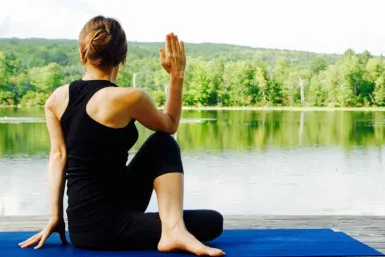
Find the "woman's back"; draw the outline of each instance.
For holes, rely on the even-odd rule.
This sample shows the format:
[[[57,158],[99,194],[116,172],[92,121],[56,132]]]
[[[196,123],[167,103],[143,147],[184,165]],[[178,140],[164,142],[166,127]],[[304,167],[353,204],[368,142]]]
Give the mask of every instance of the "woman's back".
[[[87,106],[90,101],[98,91],[108,87],[116,87],[116,85],[108,81],[100,80],[91,80],[89,81],[79,80],[70,84],[68,88],[68,105],[60,119],[67,152],[67,161],[66,168],[68,203],[67,212],[69,219],[83,218],[94,206],[98,206],[101,211],[101,205],[109,205],[110,209],[118,199],[120,194],[117,185],[125,169],[129,150],[135,143],[138,137],[138,133],[133,120],[126,126],[122,128],[111,128],[93,119],[87,111]],[[91,111],[97,111],[94,107]]]
[[[93,161],[98,167],[102,166],[107,162],[103,160],[113,161],[117,166],[125,166],[127,159],[127,152],[136,142],[138,134],[132,120],[129,124],[122,128],[111,128],[97,121],[88,114],[87,107],[88,103],[95,93],[104,88],[109,87],[116,87],[116,85],[108,81],[100,80],[87,81],[79,80],[69,84],[69,99],[66,110],[61,117],[61,123],[63,130],[67,151],[69,169],[72,165],[72,161]]]

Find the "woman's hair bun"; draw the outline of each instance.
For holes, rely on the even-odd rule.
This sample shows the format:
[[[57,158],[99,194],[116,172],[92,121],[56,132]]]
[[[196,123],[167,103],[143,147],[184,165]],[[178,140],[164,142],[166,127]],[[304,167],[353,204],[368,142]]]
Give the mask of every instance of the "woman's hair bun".
[[[127,51],[127,43],[125,33],[120,24],[115,20],[111,18],[106,18],[102,16],[97,16],[88,21],[82,30],[79,37],[79,41],[80,49],[82,53],[84,62],[89,62],[96,67],[103,69],[108,69],[125,62]]]

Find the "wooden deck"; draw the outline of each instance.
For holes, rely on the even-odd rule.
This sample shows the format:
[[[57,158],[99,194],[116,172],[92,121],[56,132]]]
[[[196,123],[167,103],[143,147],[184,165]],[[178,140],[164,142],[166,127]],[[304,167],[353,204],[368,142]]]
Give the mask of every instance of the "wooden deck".
[[[331,228],[338,231],[342,231],[381,252],[385,254],[385,216],[225,216],[225,229],[238,229],[247,228],[251,229],[276,228]],[[44,227],[48,217],[36,216],[22,216],[0,217],[0,231],[35,231]]]

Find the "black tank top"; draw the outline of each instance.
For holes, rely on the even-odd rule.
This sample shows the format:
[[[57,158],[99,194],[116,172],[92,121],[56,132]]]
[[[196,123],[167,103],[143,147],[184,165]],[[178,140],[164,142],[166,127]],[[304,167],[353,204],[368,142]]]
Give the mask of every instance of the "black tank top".
[[[120,200],[117,199],[120,194],[118,185],[120,178],[126,167],[128,152],[138,139],[138,132],[133,120],[124,128],[117,129],[108,127],[96,121],[89,116],[86,111],[86,106],[91,97],[99,90],[108,87],[118,87],[109,81],[101,80],[96,80],[88,81],[78,80],[69,84],[69,103],[61,119],[61,123],[64,136],[67,153],[66,173],[67,185],[68,205],[67,210],[68,218],[73,217],[92,215],[92,209],[103,206],[108,209]]]

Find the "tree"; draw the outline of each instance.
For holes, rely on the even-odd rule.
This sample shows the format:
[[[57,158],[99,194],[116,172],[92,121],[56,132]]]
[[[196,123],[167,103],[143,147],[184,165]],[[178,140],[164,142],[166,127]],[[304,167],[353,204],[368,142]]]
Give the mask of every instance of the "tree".
[[[353,51],[347,51],[342,58],[342,59],[337,62],[337,65],[339,73],[339,87],[340,85],[339,100],[340,104],[347,106],[361,104],[368,100],[369,95],[368,94],[372,92],[373,88],[372,89],[371,84],[364,80],[365,76],[364,74],[365,72],[358,56],[355,55]]]
[[[255,79],[256,67],[250,63],[244,62],[239,62],[226,66],[224,74],[224,86],[229,96],[230,101],[231,105],[239,106],[252,105],[257,103],[259,89],[257,80]]]
[[[222,60],[220,59],[215,59],[211,61],[210,61],[207,66],[207,74],[210,85],[209,86],[208,100],[208,105],[216,105],[221,102],[222,97],[224,92],[223,92],[222,88],[223,80],[224,68],[224,64]]]
[[[366,69],[366,77],[365,79],[371,82],[375,83],[375,82],[380,75],[385,71],[385,63],[383,59],[381,58],[372,58],[367,61],[365,69]]]
[[[282,86],[286,81],[292,69],[290,64],[289,61],[283,58],[279,58],[276,63],[273,69],[273,80]]]
[[[316,75],[321,71],[323,71],[327,69],[327,65],[325,59],[321,57],[317,57],[311,64],[310,67],[310,71],[311,75]]]
[[[300,86],[300,82],[301,78],[298,72],[296,71],[294,71],[290,73],[288,77],[283,84],[284,96],[288,104],[291,105],[295,104],[297,101],[298,100],[300,91],[299,90]]]
[[[268,100],[267,95],[267,89],[268,83],[267,74],[265,70],[261,67],[257,67],[256,70],[255,75],[255,79],[257,83],[259,91],[262,95],[262,99],[265,104]]]
[[[125,69],[121,70],[120,70],[117,77],[116,84],[122,87],[129,87],[133,85],[133,74],[129,71]]]
[[[359,62],[363,65],[365,66],[371,58],[373,58],[372,54],[368,51],[366,50],[360,54],[358,54]]]
[[[31,80],[29,76],[28,71],[23,71],[25,72],[20,73],[17,75],[12,77],[11,79],[11,83],[12,87],[11,91],[14,97],[14,101],[16,104],[19,103],[20,99],[29,91],[33,91],[36,89],[35,88],[32,84]]]
[[[326,94],[326,100],[325,104],[334,106],[335,105],[340,105],[339,97],[341,88],[339,81],[339,71],[337,65],[332,65],[334,66],[329,66],[327,70],[324,74],[324,79],[320,80],[322,87],[323,88],[324,88],[327,93]]]
[[[307,101],[312,105],[317,106],[323,106],[325,102],[325,97],[326,95],[324,90],[322,86],[322,80],[325,80],[325,72],[323,72],[316,75],[314,75],[311,79],[309,88],[308,93],[308,97]]]
[[[186,78],[186,93],[190,95],[190,97],[187,96],[186,99],[190,104],[204,106],[208,106],[208,100],[210,92],[210,83],[207,72],[206,63],[200,60],[195,61],[191,62],[188,68],[189,72],[188,73],[188,81]]]
[[[385,72],[383,72],[377,79],[375,83],[374,97],[376,105],[380,106],[384,106],[385,104]]]
[[[0,52],[0,104],[6,103],[13,104],[14,104],[14,96],[11,90],[12,85],[10,81],[11,76],[14,74],[14,59],[12,54],[6,55],[4,53]]]
[[[32,83],[38,91],[45,94],[49,94],[53,92],[56,88],[62,85],[63,85],[63,75],[61,71],[61,67],[58,64],[54,63],[50,63],[49,65],[44,67],[38,68],[34,68],[29,71]]]

